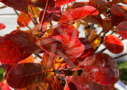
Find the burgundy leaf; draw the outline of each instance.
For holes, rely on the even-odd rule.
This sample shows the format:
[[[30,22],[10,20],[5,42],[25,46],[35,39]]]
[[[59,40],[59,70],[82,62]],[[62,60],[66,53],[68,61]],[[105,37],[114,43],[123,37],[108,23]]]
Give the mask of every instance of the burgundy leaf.
[[[113,35],[109,35],[105,37],[104,42],[105,45],[107,49],[111,52],[115,54],[119,54],[119,53],[123,52],[124,48],[124,46],[120,39],[117,37]]]
[[[95,82],[90,79],[85,75],[81,75],[83,76],[69,76],[66,78],[72,82],[66,83],[64,90],[114,90],[114,85],[113,84],[111,85],[106,86],[104,85],[99,84]]]
[[[32,35],[24,31],[16,30],[12,32],[11,33],[6,35],[1,38],[0,39],[0,62],[1,62],[5,64],[15,63],[24,59],[31,55],[37,48],[36,44],[34,43],[36,43],[36,39],[33,37],[32,36]]]
[[[83,7],[74,8],[67,10],[62,16],[59,22],[61,23],[65,23],[72,22],[83,19],[87,16],[90,15],[98,15],[99,11],[98,13],[97,9],[93,8],[95,7],[89,6],[81,6]]]
[[[28,6],[29,0],[1,0],[1,2],[2,2],[6,5],[20,11],[25,12],[27,13],[28,11]]]
[[[41,64],[33,63],[21,63],[23,64],[19,64],[11,69],[7,76],[7,81],[8,85],[12,87],[12,88],[19,89],[28,88],[30,85],[35,84],[41,82],[42,82],[42,80],[46,77],[46,73],[42,70],[42,68]]]
[[[4,29],[6,26],[2,23],[0,23],[0,30]]]
[[[89,78],[98,83],[104,85],[109,85],[114,84],[118,81],[119,77],[119,70],[116,62],[112,57],[107,54],[101,53],[96,53],[92,55],[91,55],[86,58],[82,64],[83,65],[85,66],[82,68],[85,73]]]
[[[127,39],[127,21],[123,21],[125,22],[121,22],[118,26],[117,24],[117,31],[122,38]]]

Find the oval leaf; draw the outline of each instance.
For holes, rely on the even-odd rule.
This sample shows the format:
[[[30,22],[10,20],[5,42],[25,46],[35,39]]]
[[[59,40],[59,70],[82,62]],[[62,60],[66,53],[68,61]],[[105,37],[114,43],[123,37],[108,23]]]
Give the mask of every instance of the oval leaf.
[[[112,57],[107,54],[101,53],[96,53],[92,55],[91,55],[86,58],[82,64],[83,66],[84,64],[83,70],[88,77],[94,81],[100,84],[104,85],[108,85],[115,84],[119,79],[119,70],[116,62]]]
[[[4,29],[6,26],[2,23],[0,23],[0,30]]]
[[[68,58],[70,59],[79,57],[83,52],[84,51],[84,47],[82,43],[77,39],[67,36],[63,36],[62,35],[58,36],[46,37],[40,39],[39,42],[40,47],[46,51],[50,53],[55,54],[59,56],[64,58]]]
[[[84,19],[86,16],[91,15],[98,15],[99,11],[98,13],[97,9],[93,8],[95,7],[89,6],[81,6],[83,7],[74,8],[67,10],[62,16],[59,22],[62,23],[74,22],[78,20]]]
[[[17,62],[22,60],[26,58],[32,54],[37,48],[36,43],[35,45],[36,40],[33,36],[32,38],[32,35],[24,31],[16,30],[12,32],[11,33],[4,36],[5,37],[0,38],[0,62],[5,63],[3,64],[8,64]]]
[[[105,45],[107,49],[111,52],[115,54],[119,54],[119,53],[123,52],[124,48],[124,46],[120,39],[113,35],[109,35],[105,37],[104,42]]]
[[[33,84],[35,84],[41,82],[43,82],[41,81],[45,78],[46,74],[46,73],[42,71],[42,69],[41,64],[33,63],[21,63],[23,64],[19,64],[11,69],[7,76],[7,81],[8,85],[12,87],[13,88],[17,89],[21,89],[26,88]]]
[[[22,12],[18,17],[17,20],[18,25],[21,27],[25,27],[30,23],[31,19],[27,13]],[[30,13],[29,12],[29,14],[30,14]]]
[[[121,22],[117,27],[117,31],[122,38],[127,39],[127,21],[123,21],[125,22]]]

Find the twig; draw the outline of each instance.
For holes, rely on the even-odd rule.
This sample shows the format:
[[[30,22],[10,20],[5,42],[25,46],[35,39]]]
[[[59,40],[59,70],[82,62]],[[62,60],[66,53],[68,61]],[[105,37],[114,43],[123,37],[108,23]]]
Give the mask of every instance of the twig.
[[[43,57],[38,54],[33,54],[36,56],[41,59],[43,59],[41,58]]]
[[[88,39],[94,27],[94,24],[91,24],[90,27],[90,29],[89,33],[86,38]]]
[[[116,57],[114,57],[114,59],[118,59],[119,58],[127,55],[127,53],[120,55]]]

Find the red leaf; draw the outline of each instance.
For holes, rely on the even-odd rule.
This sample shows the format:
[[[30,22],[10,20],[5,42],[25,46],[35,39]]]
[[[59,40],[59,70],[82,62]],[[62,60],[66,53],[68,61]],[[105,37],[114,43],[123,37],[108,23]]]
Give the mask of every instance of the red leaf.
[[[73,26],[69,24],[61,24],[57,26],[53,31],[51,35],[51,36],[62,35],[70,36],[76,38],[78,38],[79,34],[78,30],[76,30],[78,29]]]
[[[84,51],[81,56],[76,59],[74,63],[77,64],[75,65],[82,63],[80,62],[84,61],[87,56],[90,55],[94,54],[95,52],[93,48],[89,42],[86,38],[79,38],[79,39],[84,46],[85,47]]]
[[[124,48],[124,46],[120,39],[113,35],[109,35],[105,37],[104,42],[105,45],[107,49],[111,52],[115,54],[119,54],[119,53],[123,52]]]
[[[62,16],[59,22],[61,23],[65,23],[72,22],[83,19],[87,16],[90,15],[98,15],[99,11],[98,13],[97,9],[93,8],[95,7],[89,6],[81,6],[83,7],[74,8],[67,10]]]
[[[17,22],[20,27],[24,27],[29,26],[27,25],[31,22],[31,18],[28,16],[32,14],[29,13],[29,15],[26,13],[23,12],[18,16],[17,21]]]
[[[45,37],[40,39],[39,42],[40,47],[46,51],[48,51],[50,53],[55,54],[59,56],[64,58],[68,58],[70,59],[79,57],[83,52],[84,51],[84,47],[82,43],[77,39],[73,38],[74,37],[64,36],[61,35],[59,36]]]
[[[85,75],[81,76],[73,76],[69,77],[68,75],[67,79],[71,80],[73,82],[67,83],[66,84],[64,90],[114,90],[114,85],[111,85],[107,86],[99,84],[91,80]]]
[[[45,78],[46,74],[46,73],[42,71],[42,69],[41,64],[33,63],[21,63],[23,64],[19,64],[11,69],[7,76],[7,81],[8,85],[12,87],[12,88],[19,89],[28,88],[30,85],[35,84],[41,82],[43,82],[41,81]]]
[[[58,6],[70,3],[75,1],[77,0],[56,0],[55,6]]]
[[[0,90],[12,90],[7,83],[6,80],[2,80],[1,84],[0,82],[1,89]]]
[[[31,55],[37,48],[36,43],[35,45],[36,40],[33,36],[32,38],[32,35],[24,31],[16,30],[12,32],[11,33],[4,36],[5,37],[0,38],[0,62],[4,63],[5,64],[15,63],[24,59]]]
[[[114,84],[118,81],[119,77],[119,70],[116,62],[112,57],[107,54],[101,53],[96,53],[92,55],[91,55],[86,58],[82,64],[83,66],[84,64],[83,70],[88,77],[94,81],[100,84],[105,85],[109,85]]]
[[[28,6],[29,0],[1,0],[1,2],[2,2],[8,6],[20,11],[25,12],[27,13],[28,11]]]
[[[125,22],[121,22],[117,27],[117,31],[122,38],[127,39],[127,21],[123,21]]]
[[[111,8],[111,17],[112,25],[116,25],[115,26],[119,24],[123,19],[124,17],[124,13],[125,13],[123,9],[118,6],[114,4],[113,4]]]
[[[0,30],[4,29],[6,26],[2,23],[0,23]]]

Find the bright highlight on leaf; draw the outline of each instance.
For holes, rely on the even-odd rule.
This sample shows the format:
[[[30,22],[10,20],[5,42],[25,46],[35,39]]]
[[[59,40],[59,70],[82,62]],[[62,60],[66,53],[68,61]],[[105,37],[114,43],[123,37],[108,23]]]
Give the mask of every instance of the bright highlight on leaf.
[[[73,22],[83,19],[89,15],[98,15],[99,11],[98,13],[97,9],[93,8],[95,7],[90,6],[86,6],[88,5],[80,7],[70,9],[65,12],[62,16],[59,22],[60,23],[64,23]]]
[[[70,3],[76,1],[74,0],[56,0],[55,6],[58,6]]]
[[[105,37],[104,42],[105,45],[107,49],[111,52],[115,54],[119,54],[119,53],[123,52],[124,48],[124,46],[120,39],[113,35],[109,35]]]

